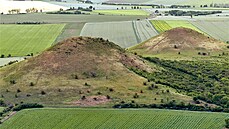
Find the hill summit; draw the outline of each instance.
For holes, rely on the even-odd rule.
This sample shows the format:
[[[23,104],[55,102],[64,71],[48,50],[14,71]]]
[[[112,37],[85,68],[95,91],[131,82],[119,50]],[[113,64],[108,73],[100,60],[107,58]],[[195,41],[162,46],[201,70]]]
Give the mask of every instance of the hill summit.
[[[68,100],[69,101],[79,100],[80,97],[85,96],[89,96],[86,98],[92,98],[93,102],[94,102],[93,98],[97,95],[105,94],[115,90],[113,96],[121,96],[127,92],[127,86],[137,90],[142,84],[145,79],[128,69],[133,68],[149,71],[154,71],[144,60],[133,54],[125,52],[125,50],[111,42],[108,41],[101,38],[79,37],[72,37],[58,43],[39,55],[18,63],[5,67],[0,70],[0,83],[3,85],[0,88],[1,93],[5,96],[6,100],[14,102],[16,101],[33,102],[39,102],[48,104],[63,103]],[[100,98],[97,98],[97,100],[96,104],[100,104]],[[81,104],[81,100],[73,103]],[[15,91],[17,95],[17,99],[15,99]],[[101,102],[105,101],[102,98]],[[132,92],[137,92],[133,90]],[[28,95],[31,97],[26,97]],[[100,97],[104,98],[104,96]]]
[[[152,38],[147,41],[140,44],[130,49],[132,51],[137,52],[140,54],[156,54],[161,53],[176,52],[186,52],[190,51],[195,52],[193,51],[200,52],[208,52],[221,51],[226,49],[226,44],[220,41],[214,39],[196,31],[191,29],[185,28],[175,28],[170,30],[169,30],[157,36]]]

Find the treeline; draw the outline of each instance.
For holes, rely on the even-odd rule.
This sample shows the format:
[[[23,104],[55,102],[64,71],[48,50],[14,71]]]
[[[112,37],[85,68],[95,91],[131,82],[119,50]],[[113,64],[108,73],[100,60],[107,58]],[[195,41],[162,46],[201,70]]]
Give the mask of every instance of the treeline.
[[[215,107],[210,107],[194,105],[189,103],[189,104],[180,103],[178,104],[172,101],[171,102],[163,104],[145,104],[129,103],[122,103],[114,105],[113,108],[151,108],[166,109],[181,110],[198,111],[202,111],[219,112],[225,112],[229,113],[229,108]]]
[[[90,8],[77,7],[79,8],[71,7],[65,11],[62,9],[58,10],[60,11],[52,12],[48,12],[45,14],[91,14],[89,13],[84,13],[87,12],[93,12],[91,11],[96,9],[92,6],[88,7]]]
[[[175,10],[171,10],[164,13],[167,13],[173,16],[189,16],[193,15],[196,16],[205,15],[209,15],[213,14],[222,13],[222,11],[189,11]]]
[[[202,100],[208,103],[212,103],[223,107],[224,108],[229,108],[229,62],[220,62],[212,60],[213,61],[183,61],[185,60],[179,61],[164,60],[157,58],[152,58],[148,57],[144,59],[157,65],[158,66],[163,68],[163,70],[151,73],[137,69],[131,68],[131,70],[144,77],[151,81],[155,82],[156,84],[160,84],[171,87],[175,89],[180,93],[184,93],[194,98],[194,100]]]
[[[81,11],[76,11],[72,12],[66,11],[58,11],[54,12],[48,12],[45,14],[82,14]]]
[[[43,108],[43,105],[36,103],[26,103],[16,104],[14,105],[10,104],[8,105],[4,103],[3,99],[0,99],[0,106],[4,106],[5,108],[4,110],[0,112],[0,122],[1,120],[1,119],[8,115],[11,111],[19,111],[24,109],[35,108]],[[1,125],[1,121],[0,123]]]

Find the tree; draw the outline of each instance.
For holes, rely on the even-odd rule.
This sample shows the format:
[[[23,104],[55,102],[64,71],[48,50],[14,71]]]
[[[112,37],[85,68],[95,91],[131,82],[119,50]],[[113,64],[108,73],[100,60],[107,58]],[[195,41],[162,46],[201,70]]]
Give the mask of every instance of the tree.
[[[227,128],[229,128],[229,119],[228,117],[225,121],[226,125],[224,126]]]

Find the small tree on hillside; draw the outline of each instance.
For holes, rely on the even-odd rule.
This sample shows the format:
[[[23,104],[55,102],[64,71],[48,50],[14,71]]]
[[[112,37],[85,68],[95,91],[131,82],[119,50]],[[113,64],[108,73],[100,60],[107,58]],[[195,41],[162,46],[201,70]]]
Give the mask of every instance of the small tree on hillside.
[[[227,128],[229,128],[229,119],[228,117],[225,121],[226,125],[224,126]]]

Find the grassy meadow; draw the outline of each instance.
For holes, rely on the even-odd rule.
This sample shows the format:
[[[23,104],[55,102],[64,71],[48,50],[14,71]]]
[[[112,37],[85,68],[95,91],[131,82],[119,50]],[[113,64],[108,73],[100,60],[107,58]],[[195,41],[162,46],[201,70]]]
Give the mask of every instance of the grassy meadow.
[[[11,56],[24,56],[31,53],[35,54],[39,53],[49,47],[50,47],[57,37],[61,32],[64,27],[64,24],[55,24],[35,25],[13,25],[7,24],[9,25],[0,25],[0,33],[1,37],[0,40],[1,44],[0,53],[6,56],[8,56],[8,54],[11,54]]]
[[[82,128],[86,129],[97,128],[101,129],[104,128],[110,129],[111,128],[135,128],[139,129],[143,128],[147,128],[174,129],[204,129],[202,128],[209,129],[220,129],[224,127],[224,122],[225,118],[229,117],[229,114],[221,113],[198,112],[182,111],[166,110],[162,110],[140,109],[142,110],[134,109],[119,109],[121,110],[113,109],[82,109],[72,108],[52,109],[47,108],[43,109],[37,109],[25,110],[18,112],[15,116],[11,118],[0,126],[1,129],[20,129],[31,129],[31,127],[39,129],[60,129],[66,128],[71,129]]]

